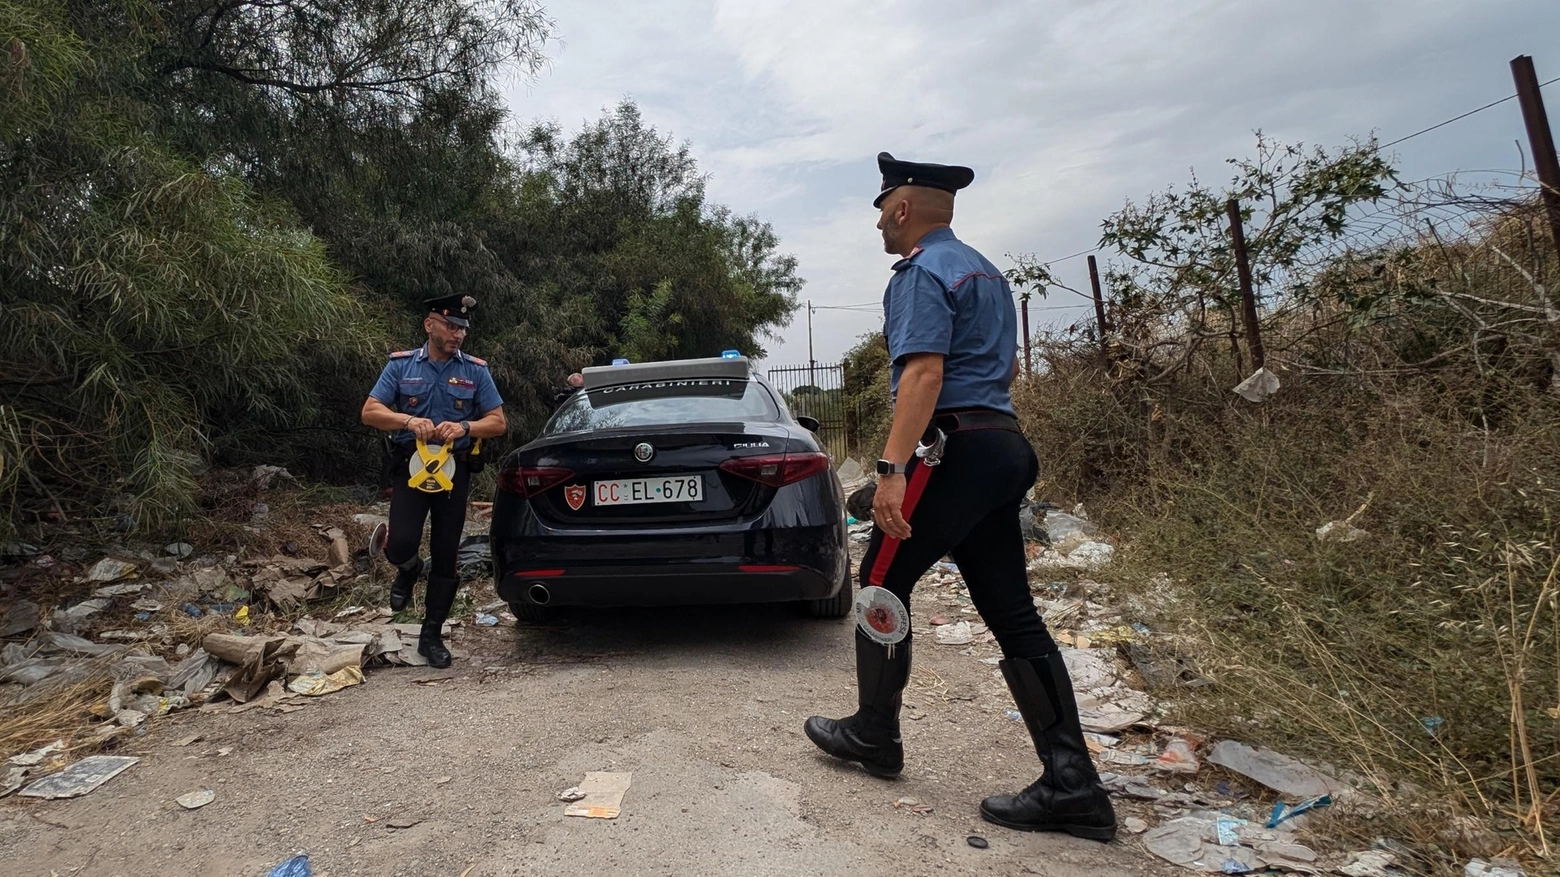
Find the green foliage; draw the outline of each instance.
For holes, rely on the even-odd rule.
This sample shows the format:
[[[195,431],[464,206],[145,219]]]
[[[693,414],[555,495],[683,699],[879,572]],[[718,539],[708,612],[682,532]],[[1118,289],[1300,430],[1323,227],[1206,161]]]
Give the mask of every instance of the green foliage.
[[[573,137],[545,124],[506,144],[507,115],[491,79],[505,70],[537,71],[554,25],[532,0],[179,0],[169,3],[0,0],[0,314],[0,497],[16,497],[26,520],[120,511],[119,521],[154,526],[198,510],[190,462],[285,464],[298,474],[345,478],[375,471],[374,440],[356,418],[386,350],[420,343],[421,300],[458,291],[474,295],[480,308],[469,349],[491,360],[518,441],[550,413],[550,393],[572,369],[627,351],[635,357],[705,355],[732,346],[761,356],[761,341],[789,320],[801,282],[768,225],[707,203],[692,152],[653,131],[628,102]]]

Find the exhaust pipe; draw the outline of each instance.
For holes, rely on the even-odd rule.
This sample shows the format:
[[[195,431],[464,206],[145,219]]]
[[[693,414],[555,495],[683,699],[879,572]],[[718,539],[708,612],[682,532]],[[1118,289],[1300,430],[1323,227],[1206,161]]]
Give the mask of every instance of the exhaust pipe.
[[[537,605],[546,605],[550,600],[550,593],[546,586],[539,582],[533,582],[529,588],[527,594],[530,600]]]

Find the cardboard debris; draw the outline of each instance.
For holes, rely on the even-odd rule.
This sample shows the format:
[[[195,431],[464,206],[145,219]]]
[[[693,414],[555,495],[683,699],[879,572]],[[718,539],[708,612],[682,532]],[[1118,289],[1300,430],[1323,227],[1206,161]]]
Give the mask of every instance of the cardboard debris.
[[[88,794],[140,761],[137,757],[105,756],[100,755],[87,758],[73,764],[62,771],[34,782],[20,792],[20,796],[49,799],[72,798]]]
[[[632,782],[632,774],[627,772],[588,772],[578,788],[585,797],[565,808],[565,815],[586,818],[615,819],[620,815],[622,801]]]
[[[298,644],[283,637],[253,637],[214,633],[208,635],[202,643],[206,652],[238,667],[222,689],[240,703],[246,702],[263,690],[271,680],[284,674],[288,663],[298,649]]]

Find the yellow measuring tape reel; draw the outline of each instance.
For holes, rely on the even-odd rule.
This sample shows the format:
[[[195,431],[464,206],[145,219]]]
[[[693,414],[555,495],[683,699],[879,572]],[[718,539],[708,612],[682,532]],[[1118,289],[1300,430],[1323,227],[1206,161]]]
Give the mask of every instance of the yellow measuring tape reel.
[[[455,470],[455,460],[451,457],[451,445],[429,445],[418,439],[416,443],[416,452],[409,460],[409,471],[411,476],[408,482],[409,486],[425,492],[434,493],[453,490],[453,477]]]

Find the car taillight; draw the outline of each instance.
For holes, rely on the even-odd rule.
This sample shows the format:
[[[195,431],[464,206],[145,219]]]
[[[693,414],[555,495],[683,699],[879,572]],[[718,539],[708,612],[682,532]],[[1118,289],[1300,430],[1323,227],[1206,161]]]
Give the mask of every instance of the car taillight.
[[[754,456],[731,459],[721,464],[720,469],[740,477],[773,487],[778,487],[797,482],[827,470],[829,466],[828,455],[821,453],[798,453],[793,454]]]
[[[503,468],[498,475],[498,485],[500,489],[529,498],[539,495],[573,477],[575,473],[571,470],[560,468],[534,467]]]

